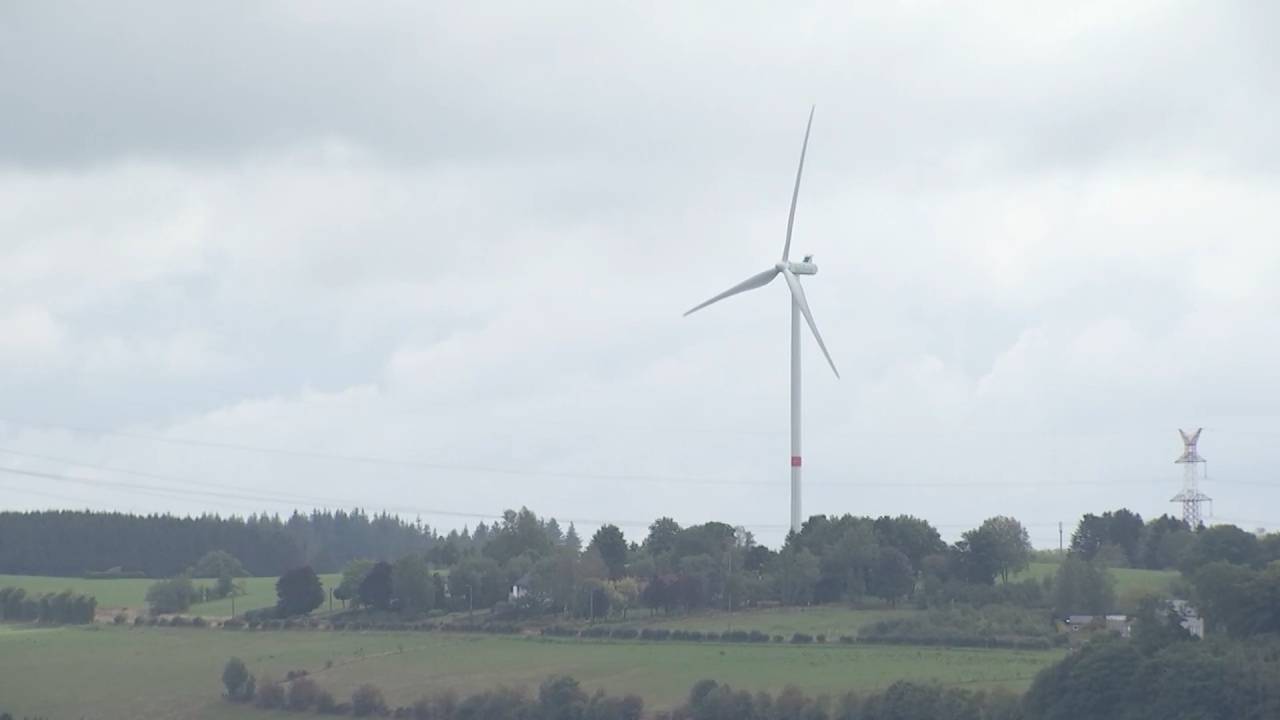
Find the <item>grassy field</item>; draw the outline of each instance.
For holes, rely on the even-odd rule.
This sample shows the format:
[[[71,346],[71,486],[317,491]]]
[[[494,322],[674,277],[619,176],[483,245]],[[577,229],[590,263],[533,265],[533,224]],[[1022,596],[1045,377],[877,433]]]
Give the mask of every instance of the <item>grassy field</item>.
[[[393,703],[408,704],[421,695],[446,687],[465,692],[503,685],[533,688],[551,673],[571,673],[589,688],[641,694],[651,709],[669,707],[683,699],[694,681],[709,677],[753,690],[777,690],[790,683],[813,693],[882,688],[899,679],[931,680],[951,685],[1024,689],[1037,671],[1061,656],[1060,652],[827,645],[817,646],[615,642],[423,633],[265,632],[99,626],[94,628],[0,629],[0,698],[9,712],[53,717],[164,718],[262,717],[220,701],[220,671],[228,656],[241,656],[255,673],[281,677],[290,669],[308,669],[322,686],[342,697],[363,681],[377,683]]]
[[[30,576],[0,575],[0,587],[10,586],[24,588],[30,595],[67,590],[94,596],[100,609],[125,608],[142,611],[146,607],[145,596],[147,589],[155,581],[151,579],[95,579]],[[237,614],[252,609],[275,605],[275,577],[240,578],[247,593],[234,599]],[[193,604],[189,614],[219,617],[231,615],[231,599]],[[341,575],[334,574],[320,576],[326,590],[337,585]],[[195,580],[196,585],[213,585],[213,580]]]
[[[1112,568],[1110,571],[1116,580],[1116,593],[1119,610],[1130,611],[1136,608],[1137,601],[1147,595],[1168,593],[1173,582],[1180,577],[1179,572],[1171,570],[1165,571],[1127,568]],[[1058,565],[1053,563],[1032,563],[1029,568],[1011,579],[1018,580],[1029,578],[1039,579],[1056,574]]]

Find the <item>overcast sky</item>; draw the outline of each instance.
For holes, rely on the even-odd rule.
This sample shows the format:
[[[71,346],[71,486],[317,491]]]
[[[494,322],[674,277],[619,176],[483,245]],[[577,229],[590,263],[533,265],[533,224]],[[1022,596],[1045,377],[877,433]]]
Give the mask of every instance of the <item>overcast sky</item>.
[[[521,505],[590,528],[612,520],[636,540],[653,517],[740,522],[769,544],[781,540],[788,517],[788,303],[782,282],[682,319],[682,311],[777,261],[806,113],[817,106],[795,229],[795,254],[814,254],[821,272],[804,280],[813,312],[844,379],[835,379],[805,337],[805,513],[918,514],[952,537],[996,513],[1022,518],[1038,546],[1057,546],[1057,522],[1126,505],[1146,516],[1177,511],[1179,427],[1202,426],[1216,520],[1280,528],[1280,289],[1280,65],[1274,4],[1161,2],[981,3],[976,11],[928,0],[902,3],[712,4],[510,3],[0,3],[0,468],[0,507],[229,513],[360,504],[455,528]]]

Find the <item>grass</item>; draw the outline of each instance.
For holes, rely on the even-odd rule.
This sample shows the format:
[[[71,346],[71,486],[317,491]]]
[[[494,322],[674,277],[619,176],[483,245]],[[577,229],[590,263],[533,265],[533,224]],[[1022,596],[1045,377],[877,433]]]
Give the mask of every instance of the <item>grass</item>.
[[[4,678],[6,710],[20,716],[120,718],[191,718],[256,717],[261,713],[232,706],[220,699],[220,672],[227,657],[240,656],[256,674],[279,678],[292,669],[307,669],[322,686],[342,697],[364,681],[379,685],[393,704],[406,704],[437,689],[450,688],[462,693],[503,685],[533,688],[550,674],[570,673],[590,689],[641,694],[650,710],[668,708],[684,699],[693,682],[709,677],[751,690],[778,690],[791,683],[812,694],[883,688],[902,678],[979,688],[1024,689],[1038,670],[1062,656],[1060,652],[833,645],[813,646],[611,642],[429,633],[263,632],[98,626],[93,628],[8,629],[0,633],[0,678]]]
[[[146,608],[145,596],[147,589],[156,581],[152,579],[96,579],[9,575],[0,575],[0,587],[10,586],[23,588],[29,594],[54,593],[69,589],[75,592],[95,596],[100,609],[115,609],[122,608],[141,610]],[[273,605],[276,601],[274,577],[254,577],[237,580],[245,586],[246,594],[235,598],[236,613]],[[189,614],[219,617],[231,615],[231,599],[225,599],[192,605]],[[336,586],[342,576],[336,574],[320,575],[326,590]],[[197,586],[213,584],[213,580],[198,579],[194,581]]]
[[[1174,581],[1180,577],[1178,571],[1168,570],[1154,570],[1127,568],[1110,568],[1111,572],[1116,581],[1116,595],[1120,610],[1132,611],[1142,597],[1149,595],[1168,594]],[[1010,579],[1016,581],[1029,578],[1040,579],[1053,576],[1059,567],[1054,563],[1032,563],[1028,568]]]

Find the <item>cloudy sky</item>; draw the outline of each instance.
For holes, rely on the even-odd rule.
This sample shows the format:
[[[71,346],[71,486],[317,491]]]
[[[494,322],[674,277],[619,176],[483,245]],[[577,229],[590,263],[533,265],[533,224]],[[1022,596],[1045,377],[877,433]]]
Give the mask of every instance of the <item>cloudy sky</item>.
[[[809,3],[780,12],[778,4],[422,3],[3,3],[0,22],[0,506],[229,513],[362,504],[457,528],[519,504],[589,527],[611,520],[636,539],[652,517],[739,522],[774,544],[788,521],[788,299],[781,282],[683,319],[682,311],[777,260],[806,112],[817,107],[793,242],[821,266],[806,292],[844,379],[834,378],[805,338],[806,513],[920,514],[952,537],[995,513],[1020,517],[1042,547],[1085,512],[1128,506],[1147,516],[1176,510],[1178,427],[1202,426],[1216,520],[1280,528],[1280,288],[1280,55],[1273,37],[1280,15],[1266,3],[1119,2],[960,4],[925,0],[892,4]]]

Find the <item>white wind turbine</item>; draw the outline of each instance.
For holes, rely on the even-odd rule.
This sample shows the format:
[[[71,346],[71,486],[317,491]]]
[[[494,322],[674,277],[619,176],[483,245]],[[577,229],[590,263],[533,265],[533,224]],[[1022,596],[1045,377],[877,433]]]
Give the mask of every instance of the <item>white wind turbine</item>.
[[[785,278],[791,293],[791,416],[791,498],[790,527],[793,532],[799,532],[801,523],[801,377],[800,354],[800,318],[802,314],[837,378],[839,374],[814,321],[798,276],[817,274],[817,267],[812,261],[812,256],[806,256],[802,262],[789,261],[791,238],[806,149],[813,117],[813,108],[811,108],[799,162],[786,230],[786,237],[781,260],[768,269],[753,276],[687,311],[685,316],[728,297],[769,284],[776,276],[781,275]]]

